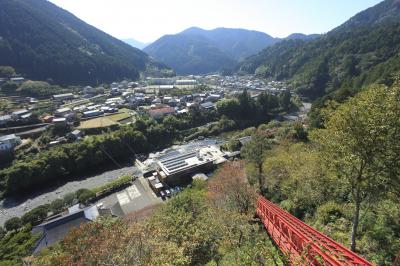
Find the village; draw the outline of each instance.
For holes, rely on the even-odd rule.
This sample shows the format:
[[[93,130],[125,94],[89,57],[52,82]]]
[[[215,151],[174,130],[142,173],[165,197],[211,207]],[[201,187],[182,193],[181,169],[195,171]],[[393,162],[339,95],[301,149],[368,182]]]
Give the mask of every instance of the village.
[[[8,102],[11,107],[0,113],[0,150],[2,163],[13,160],[15,154],[27,150],[40,143],[40,150],[48,150],[54,147],[83,140],[86,136],[97,135],[118,129],[124,125],[134,124],[137,119],[148,118],[162,122],[164,118],[170,115],[186,115],[192,107],[204,112],[215,110],[218,101],[238,97],[245,89],[254,100],[263,92],[276,95],[287,90],[283,83],[262,81],[252,76],[224,76],[216,75],[196,76],[192,75],[172,78],[148,78],[135,82],[126,80],[96,87],[86,86],[67,93],[55,94],[48,98],[38,98],[15,96],[5,96],[0,99]],[[34,198],[13,203],[0,211],[4,218],[0,222],[4,223],[7,218],[23,215],[28,209],[40,208],[43,204],[53,202],[67,196],[71,190],[90,189],[97,191],[99,185],[118,182],[118,185],[100,191],[90,200],[90,204],[83,204],[76,201],[61,213],[53,213],[33,229],[43,234],[35,249],[36,252],[62,239],[69,230],[83,222],[91,221],[100,216],[131,217],[140,217],[142,212],[153,208],[177,193],[197,179],[206,180],[219,165],[240,155],[240,151],[230,151],[221,147],[226,141],[200,136],[196,139],[173,146],[164,150],[137,157],[131,166],[123,170],[124,177],[121,179],[122,168],[114,174],[102,173],[107,179],[95,176],[66,183],[52,192],[45,193]],[[23,77],[0,81],[22,84],[26,81]],[[240,139],[242,145],[249,141],[248,137]],[[39,140],[45,137],[49,138],[46,143]]]
[[[277,94],[287,89],[282,83],[274,81],[267,83],[252,76],[231,76],[209,75],[206,76],[192,76],[172,78],[147,78],[138,82],[122,81],[99,87],[85,86],[77,93],[57,94],[48,99],[37,99],[30,97],[7,96],[0,99],[10,102],[13,107],[0,113],[0,151],[3,159],[12,158],[12,154],[19,145],[23,145],[32,137],[37,138],[50,127],[55,127],[65,134],[49,141],[48,148],[65,143],[78,140],[86,134],[97,133],[103,129],[117,127],[122,124],[134,123],[136,118],[142,115],[147,115],[159,121],[170,114],[185,114],[192,105],[204,110],[214,109],[219,100],[237,95],[246,89],[255,98],[262,92]],[[25,80],[22,76],[8,80],[21,85]],[[1,79],[0,84],[6,82],[5,78]]]

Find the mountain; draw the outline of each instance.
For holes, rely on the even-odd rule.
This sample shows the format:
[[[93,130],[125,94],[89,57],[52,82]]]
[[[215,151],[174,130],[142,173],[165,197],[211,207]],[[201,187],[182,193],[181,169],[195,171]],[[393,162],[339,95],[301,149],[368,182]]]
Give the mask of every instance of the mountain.
[[[267,34],[262,32],[242,29],[218,28],[211,30],[205,30],[198,28],[194,27],[186,30],[181,33],[182,34],[199,35],[209,39],[215,43],[219,49],[220,49],[236,60],[240,61],[251,55],[255,54],[260,51],[264,48],[273,44],[279,41],[279,39],[274,38]]]
[[[0,0],[0,65],[9,65],[14,67],[17,71],[32,79],[41,80],[50,79],[59,84],[93,84],[118,80],[125,78],[138,79],[140,72],[145,70],[147,66],[152,64],[150,58],[143,52],[87,24],[70,13],[45,0]]]
[[[356,15],[340,26],[314,40],[306,41],[299,39],[291,39],[283,41],[265,49],[258,54],[249,58],[242,62],[239,69],[244,72],[255,73],[261,77],[279,80],[288,80],[294,88],[304,95],[314,99],[321,96],[334,91],[347,89],[358,90],[364,86],[375,82],[389,84],[393,83],[393,74],[400,71],[400,0],[387,0]]]
[[[167,35],[162,37],[143,50],[157,60],[162,62],[175,69],[178,74],[201,74],[214,72],[227,68],[231,68],[241,60],[260,51],[264,48],[279,41],[279,39],[276,39],[264,33],[260,32],[241,29],[217,28],[213,30],[205,30],[197,27],[193,27],[174,35]]]
[[[128,38],[130,39],[122,39],[122,41],[132,46],[133,47],[137,48],[141,50],[150,44],[148,43],[144,43],[136,40],[132,38]]]
[[[176,35],[168,35],[164,36],[144,49],[144,51],[159,61],[164,63],[173,68],[177,74],[183,75],[192,74],[201,74],[215,72],[228,67],[236,65],[237,62],[221,50],[209,40],[199,35],[181,34]]]
[[[291,34],[283,39],[286,40],[295,40],[293,39],[302,40],[312,40],[317,38],[321,36],[320,34],[312,34],[308,35],[301,33],[295,33]]]

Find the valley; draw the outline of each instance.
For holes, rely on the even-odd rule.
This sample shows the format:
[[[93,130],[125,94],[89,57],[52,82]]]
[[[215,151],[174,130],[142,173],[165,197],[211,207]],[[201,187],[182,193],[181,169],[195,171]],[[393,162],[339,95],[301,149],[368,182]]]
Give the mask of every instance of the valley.
[[[140,1],[98,1],[95,6],[88,1],[42,0],[1,0],[0,5],[0,265],[208,265],[397,265],[400,261],[400,145],[398,141],[400,137],[400,0],[342,1],[331,2],[311,1],[301,3],[259,2],[194,1],[187,5],[175,0],[166,2]]]

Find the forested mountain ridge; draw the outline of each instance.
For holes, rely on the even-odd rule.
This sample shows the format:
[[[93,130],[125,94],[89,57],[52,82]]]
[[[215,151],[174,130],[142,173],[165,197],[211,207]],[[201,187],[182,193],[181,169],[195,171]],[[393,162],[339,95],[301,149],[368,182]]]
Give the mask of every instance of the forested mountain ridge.
[[[45,0],[1,0],[0,5],[0,65],[9,65],[14,67],[18,73],[25,74],[29,79],[44,80],[50,79],[59,84],[93,84],[103,82],[109,82],[124,78],[137,79],[140,72],[145,70],[147,65],[151,64],[150,58],[146,54],[84,22],[70,13]]]
[[[281,39],[274,38],[266,33],[252,30],[240,29],[221,28],[217,28],[212,30],[205,30],[200,28],[192,27],[182,32],[181,34],[186,34],[197,35],[205,37],[214,42],[217,47],[222,51],[226,53],[234,59],[240,61],[251,55],[252,55],[260,51],[264,48],[273,44],[277,43]]]
[[[389,84],[393,83],[393,74],[400,70],[400,2],[396,0],[387,0],[356,15],[347,22],[317,39],[306,42],[299,40],[290,40],[281,42],[265,49],[257,55],[251,57],[244,61],[239,67],[241,71],[255,73],[260,76],[280,80],[289,80],[294,88],[304,95],[314,99],[332,91],[343,88],[353,88],[357,90],[364,86],[375,82]]]
[[[143,49],[143,50],[157,60],[166,64],[174,69],[179,74],[200,74],[214,72],[221,70],[223,68],[236,65],[236,61],[222,51],[214,44],[204,37],[197,35],[165,35],[155,42]]]
[[[218,28],[211,30],[206,30],[195,27],[191,27],[178,34],[172,35],[165,35],[144,49],[144,51],[156,59],[175,69],[178,74],[201,74],[215,72],[227,68],[232,68],[239,61],[262,50],[262,49],[281,40],[274,38],[265,33],[261,32],[242,29]]]

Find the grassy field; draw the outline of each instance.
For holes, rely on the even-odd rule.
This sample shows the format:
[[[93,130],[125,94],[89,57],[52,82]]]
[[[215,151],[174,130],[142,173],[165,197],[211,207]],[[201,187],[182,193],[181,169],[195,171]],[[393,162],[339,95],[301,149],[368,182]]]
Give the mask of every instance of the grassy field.
[[[119,124],[108,117],[98,117],[100,118],[96,118],[84,121],[81,121],[81,123],[78,129],[86,129],[99,128],[103,128]]]
[[[124,112],[122,112],[112,115],[106,117],[110,119],[113,120],[111,121],[118,122],[129,118],[132,116],[128,113]]]

